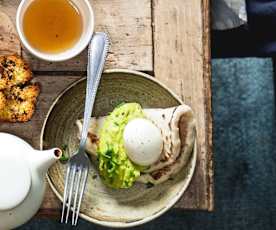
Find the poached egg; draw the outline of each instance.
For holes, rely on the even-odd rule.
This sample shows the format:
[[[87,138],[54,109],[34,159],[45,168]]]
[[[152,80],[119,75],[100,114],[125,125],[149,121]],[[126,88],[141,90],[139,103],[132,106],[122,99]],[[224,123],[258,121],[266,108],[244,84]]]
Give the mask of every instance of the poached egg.
[[[126,126],[123,135],[124,145],[127,154],[131,161],[139,165],[144,166],[148,166],[156,162],[159,158],[162,152],[163,147],[163,143],[162,136],[160,129],[154,125],[151,121],[143,118],[137,118],[130,121]]]

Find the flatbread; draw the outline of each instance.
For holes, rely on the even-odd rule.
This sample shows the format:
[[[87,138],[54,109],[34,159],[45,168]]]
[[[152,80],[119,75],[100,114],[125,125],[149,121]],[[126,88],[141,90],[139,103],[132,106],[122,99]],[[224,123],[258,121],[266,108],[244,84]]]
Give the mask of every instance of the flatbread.
[[[154,164],[144,170],[138,180],[140,182],[158,184],[163,182],[179,172],[187,163],[189,161],[191,153],[193,149],[195,138],[195,121],[193,113],[190,107],[186,105],[180,105],[180,106],[163,109],[144,109],[145,117],[150,120],[161,130],[163,141],[163,149],[159,160]],[[86,145],[86,150],[92,157],[96,157],[96,151],[99,138],[99,132],[106,117],[101,117],[97,118],[92,118],[89,129],[89,133]],[[82,120],[78,120],[76,123],[80,132],[82,128]]]
[[[163,114],[169,114],[171,119],[164,122],[155,123],[157,124],[155,125],[161,129],[164,143],[164,148],[160,158],[158,162],[153,165],[143,173],[138,179],[139,182],[146,183],[159,184],[171,178],[175,175],[189,162],[191,154],[193,150],[196,135],[195,122],[194,116],[191,108],[185,105],[180,105],[182,106],[174,107],[173,114],[166,113],[166,109],[162,111],[144,111],[147,113],[147,117],[152,119],[154,121],[158,121],[157,117],[163,116]],[[166,135],[163,135],[164,131],[166,131]]]

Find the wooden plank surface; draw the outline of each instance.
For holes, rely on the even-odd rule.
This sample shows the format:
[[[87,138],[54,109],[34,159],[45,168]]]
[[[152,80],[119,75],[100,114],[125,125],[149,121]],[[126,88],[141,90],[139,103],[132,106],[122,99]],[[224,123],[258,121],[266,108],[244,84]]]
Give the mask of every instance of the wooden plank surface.
[[[17,33],[13,24],[13,23],[8,15],[2,12],[0,12],[0,23],[1,21],[0,30],[0,47],[1,47],[0,51],[0,55],[4,55],[9,54],[12,52],[17,53],[15,54],[21,55],[21,47],[20,42],[17,37]]]
[[[106,64],[106,68],[122,68],[146,71],[153,71],[152,44],[151,9],[151,1],[149,0],[95,0],[90,0],[95,16],[95,31],[104,31],[108,33],[111,39],[111,45],[110,50]],[[70,60],[63,62],[55,63],[43,61],[36,58],[31,55],[24,49],[22,51],[23,57],[31,64],[33,71],[85,71],[87,58],[86,51],[82,52],[79,56]],[[20,2],[20,0],[0,0],[0,10],[10,16],[11,19],[15,22],[16,9]]]
[[[108,32],[111,36],[112,44],[106,68],[121,67],[139,70],[154,71],[156,77],[167,85],[180,96],[185,102],[193,107],[197,117],[198,143],[198,161],[195,175],[183,198],[176,206],[178,208],[212,210],[213,206],[212,166],[211,143],[212,138],[210,77],[209,29],[209,11],[208,0],[197,1],[179,0],[129,0],[93,0],[94,7],[98,23],[98,28]],[[37,106],[36,113],[31,121],[23,124],[0,124],[0,131],[12,133],[23,138],[36,148],[39,148],[39,135],[43,121],[50,106],[56,96],[71,83],[80,78],[80,73],[71,71],[85,71],[85,53],[71,61],[59,64],[42,62],[32,57],[23,50],[23,56],[30,60],[32,67],[41,74],[35,78],[41,83],[42,89]],[[48,187],[45,199],[40,211],[41,216],[59,214],[60,203]],[[15,6],[19,4],[19,0],[1,0],[0,4],[1,10],[5,10],[11,17],[15,14]],[[60,75],[43,73],[43,71],[65,71]],[[123,31],[124,35],[116,34]]]
[[[208,30],[209,26],[208,22],[209,16],[208,1],[159,0],[153,0],[154,62],[154,69],[155,77],[164,83],[182,98],[184,102],[192,107],[195,113],[197,124],[197,141],[198,155],[196,171],[189,188],[180,202],[180,207],[205,209],[209,210],[213,210],[212,179],[212,159],[211,155],[212,135],[211,104],[210,71],[210,64],[209,41]]]

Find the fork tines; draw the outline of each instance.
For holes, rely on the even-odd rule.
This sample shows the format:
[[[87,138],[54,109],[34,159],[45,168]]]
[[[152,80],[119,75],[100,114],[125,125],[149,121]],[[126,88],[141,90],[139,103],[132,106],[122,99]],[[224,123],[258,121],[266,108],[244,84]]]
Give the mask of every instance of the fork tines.
[[[71,208],[72,214],[72,225],[77,225],[78,218],[82,199],[84,192],[88,174],[88,167],[78,166],[75,164],[71,164],[69,163],[67,167],[64,192],[63,201],[63,206],[62,210],[61,223],[63,223],[65,217],[65,223],[68,223],[69,214]],[[67,211],[65,216],[65,210],[67,206]]]

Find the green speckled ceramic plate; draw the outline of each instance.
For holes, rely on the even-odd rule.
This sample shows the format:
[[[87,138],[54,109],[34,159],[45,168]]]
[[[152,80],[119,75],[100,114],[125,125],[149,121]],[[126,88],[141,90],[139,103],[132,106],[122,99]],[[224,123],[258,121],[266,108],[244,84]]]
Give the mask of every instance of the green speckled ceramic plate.
[[[111,227],[127,227],[139,225],[147,222],[159,216],[173,206],[182,195],[186,189],[192,177],[195,168],[196,158],[196,151],[194,150],[188,164],[174,179],[149,188],[145,184],[136,183],[132,188],[118,190],[110,189],[103,185],[98,175],[96,167],[92,164],[89,175],[88,182],[81,208],[81,217],[91,222]],[[103,75],[99,88],[94,109],[93,116],[99,116],[104,115],[113,110],[115,106],[122,102],[139,102],[143,107],[164,108],[178,105],[182,103],[179,98],[168,89],[148,75],[139,72],[123,70],[108,70]],[[77,129],[75,125],[75,121],[83,116],[85,93],[86,79],[81,79],[70,86],[63,92],[57,98],[50,109],[42,129],[41,138],[41,149],[45,149],[56,146],[66,149],[66,153],[74,153],[78,146]],[[61,201],[64,188],[64,176],[66,165],[58,162],[48,171],[48,179],[51,187]]]

